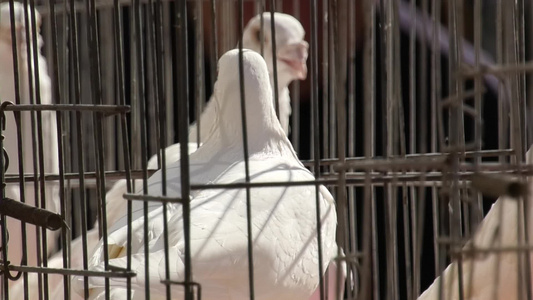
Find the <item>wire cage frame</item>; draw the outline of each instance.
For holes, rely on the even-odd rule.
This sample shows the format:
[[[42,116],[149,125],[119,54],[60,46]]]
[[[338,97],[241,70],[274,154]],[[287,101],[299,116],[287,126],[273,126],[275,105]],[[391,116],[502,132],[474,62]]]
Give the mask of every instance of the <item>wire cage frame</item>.
[[[143,203],[146,214],[151,205],[180,202],[186,225],[191,192],[210,188],[251,190],[272,186],[326,185],[336,200],[337,243],[342,249],[336,260],[345,264],[345,291],[338,299],[469,299],[478,293],[497,299],[506,288],[517,299],[532,299],[529,233],[529,190],[527,177],[531,172],[526,153],[530,145],[530,70],[532,2],[437,0],[406,1],[366,0],[293,1],[193,0],[188,1],[132,0],[39,1],[24,0],[21,20],[12,12],[5,24],[9,24],[7,48],[14,53],[9,59],[13,83],[13,100],[1,95],[3,157],[1,162],[4,191],[1,199],[2,233],[2,293],[2,299],[67,299],[90,298],[87,279],[81,296],[73,291],[72,277],[134,278],[138,273],[106,264],[104,271],[89,270],[88,262],[92,254],[88,242],[92,235],[108,244],[106,196],[115,183],[125,178],[127,211],[122,212],[132,224],[132,202]],[[181,197],[160,197],[147,194],[147,179],[157,170],[148,168],[149,158],[156,154],[157,168],[166,174],[166,147],[177,142],[187,146],[190,121],[199,120],[217,78],[217,62],[224,52],[241,44],[245,21],[256,14],[273,11],[290,13],[303,23],[309,44],[308,79],[291,84],[291,142],[303,163],[315,175],[315,181],[201,186],[189,181],[188,146],[181,147]],[[470,278],[486,257],[495,257],[495,267],[505,257],[516,259],[511,284],[500,276],[490,277],[486,286]],[[195,280],[190,254],[185,254],[185,274],[182,282],[164,281],[167,286],[184,285],[185,299],[200,299],[205,286]],[[477,244],[495,199],[493,219],[500,228],[510,228],[516,239],[507,245],[498,229],[489,244]],[[54,130],[52,148],[56,147],[55,170],[47,170],[47,151],[43,131]],[[40,100],[44,73],[50,76],[51,103]],[[17,243],[6,222],[19,218],[22,239]],[[253,264],[249,264],[249,299],[262,297],[254,293]],[[320,276],[319,299],[328,299],[326,276]],[[21,261],[8,251],[21,242]],[[511,221],[502,213],[504,202],[514,214]],[[77,241],[82,244],[82,254],[70,251]],[[58,197],[56,211],[50,205],[50,197]],[[16,197],[5,193],[9,187],[19,191]],[[43,73],[39,61],[45,59],[49,67]],[[107,284],[104,299],[114,299]],[[41,57],[39,48],[39,25],[43,43]],[[1,1],[15,10],[15,1]],[[243,84],[242,68],[235,73]],[[59,257],[58,265],[52,265],[53,256]],[[143,296],[151,298],[148,285]],[[7,142],[11,131],[15,142]],[[45,118],[56,120],[46,126]]]

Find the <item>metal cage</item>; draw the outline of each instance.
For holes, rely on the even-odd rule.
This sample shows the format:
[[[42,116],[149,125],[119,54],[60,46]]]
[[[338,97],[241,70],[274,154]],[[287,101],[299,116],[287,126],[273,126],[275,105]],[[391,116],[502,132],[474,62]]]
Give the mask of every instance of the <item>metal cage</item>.
[[[87,279],[84,294],[73,293],[72,276],[133,279],[135,271],[108,265],[101,271],[87,269],[91,254],[90,238],[107,242],[109,212],[105,196],[120,179],[127,186],[124,201],[128,210],[122,212],[132,224],[132,202],[143,203],[147,216],[148,206],[180,201],[186,225],[190,192],[210,188],[189,181],[187,148],[182,147],[181,197],[157,197],[147,194],[147,180],[157,169],[148,169],[148,158],[157,154],[158,168],[165,167],[165,147],[178,142],[186,145],[190,122],[199,119],[217,79],[217,62],[221,55],[241,42],[243,26],[254,14],[275,11],[290,13],[303,23],[309,45],[309,74],[305,81],[291,83],[290,140],[301,161],[317,178],[307,186],[326,185],[336,199],[337,243],[343,249],[335,260],[346,265],[345,291],[341,299],[419,299],[458,299],[471,299],[482,294],[499,300],[503,290],[516,299],[532,299],[531,280],[529,186],[527,176],[531,173],[527,151],[530,145],[530,83],[533,4],[529,1],[477,0],[331,0],[327,1],[273,0],[205,0],[173,1],[149,0],[71,0],[67,1],[23,0],[20,16],[14,13],[17,4],[11,0],[1,4],[9,5],[9,20],[0,20],[0,51],[11,51],[12,55],[0,53],[0,61],[10,67],[0,71],[1,131],[3,195],[0,199],[2,255],[2,299],[89,299]],[[186,255],[183,282],[165,281],[165,285],[184,285],[186,299],[201,299],[202,283],[193,281],[194,268],[190,268],[190,255]],[[508,279],[495,274],[484,285],[475,279],[474,267],[493,263],[486,273],[507,271]],[[237,186],[218,186],[218,188],[253,190],[259,186],[247,182]],[[327,298],[325,277],[318,288],[321,300]],[[75,243],[81,244],[82,253],[72,252]],[[511,267],[498,263],[503,259],[512,259]],[[241,283],[254,291],[253,280]],[[144,188],[144,196],[134,192]],[[149,287],[143,296],[150,298]],[[492,221],[482,221],[491,214]]]

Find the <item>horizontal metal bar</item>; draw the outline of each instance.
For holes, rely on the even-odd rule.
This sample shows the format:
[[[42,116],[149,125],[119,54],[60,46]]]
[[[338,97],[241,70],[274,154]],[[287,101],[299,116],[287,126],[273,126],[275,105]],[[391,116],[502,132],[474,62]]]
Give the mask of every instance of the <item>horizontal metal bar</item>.
[[[395,183],[410,186],[414,186],[418,187],[423,186],[430,187],[441,186],[443,177],[447,175],[440,172],[418,172],[387,174],[372,172],[368,180],[372,186],[380,186],[386,183]],[[346,173],[346,184],[350,186],[365,186],[367,182],[366,174],[362,172],[357,173]],[[460,184],[467,185],[475,173],[473,172],[458,172],[457,176]],[[336,186],[338,179],[329,179],[332,178],[336,178],[337,174],[325,174],[319,182],[322,184]],[[511,171],[505,173],[523,176],[526,175],[533,175],[533,171],[529,170],[524,170],[516,171]],[[493,172],[483,172],[487,174],[501,174],[505,172],[495,171]]]
[[[521,182],[514,178],[507,176],[503,176],[500,174],[490,176],[485,174],[474,174],[472,178],[472,186],[485,195],[489,196],[496,197],[507,195],[514,198],[518,198],[521,196],[526,197],[529,192],[528,186],[528,182]]]
[[[112,8],[115,2],[111,0],[95,0],[95,5],[96,9],[108,8]],[[37,10],[41,15],[46,16],[50,14],[49,7],[46,3],[46,5],[42,5],[36,6]],[[74,11],[79,13],[86,11],[86,7],[84,3],[80,2],[75,2]],[[56,14],[60,14],[65,13],[65,5],[56,5],[55,10]],[[118,4],[121,6],[130,6],[132,2],[129,0],[118,0]],[[142,4],[146,4],[150,2],[147,0],[140,0],[139,2]],[[162,0],[162,2],[173,2],[173,0]],[[218,2],[229,1],[234,1],[232,0],[217,0]],[[252,2],[256,0],[242,0],[245,2]],[[197,0],[186,0],[192,2]],[[203,1],[208,2],[208,0]]]
[[[110,114],[126,113],[130,112],[130,106],[124,105],[101,105],[79,104],[24,104],[14,105],[15,104],[5,106],[4,111],[62,111],[85,112],[100,112]]]
[[[485,65],[481,65],[477,68],[472,67],[464,68],[458,72],[463,77],[474,77],[486,74],[503,75],[508,75],[508,73],[525,73],[533,71],[533,62],[522,62],[518,64],[511,64],[489,65],[491,66]]]
[[[440,157],[436,158],[424,158],[408,159],[404,158],[378,159],[370,159],[358,161],[354,161],[343,163],[338,163],[333,166],[333,170],[337,171],[346,170],[369,169],[382,169],[383,171],[387,171],[401,169],[411,170],[418,169],[434,169],[445,168],[447,159]]]
[[[420,165],[413,164],[410,171],[392,172],[388,170],[387,174],[380,172],[346,172],[347,185],[363,186],[366,181],[368,176],[370,176],[370,182],[374,185],[380,185],[385,183],[398,182],[406,183],[410,186],[435,186],[435,181],[442,179],[442,173],[436,170],[419,172],[413,171],[417,169]],[[490,163],[484,163],[479,165],[467,164],[460,164],[459,172],[460,180],[470,180],[474,172],[482,172],[486,174],[497,174],[502,173],[522,176],[529,175],[533,175],[533,166],[520,166],[520,168],[510,164]],[[313,185],[318,184],[335,186],[338,182],[337,173],[324,172],[321,176],[319,180],[315,180],[295,182],[280,182],[250,183],[249,187],[265,187],[298,186]],[[190,186],[193,190],[210,189],[221,189],[226,188],[230,189],[243,188],[247,187],[246,183],[223,184],[214,185],[214,184],[203,185],[194,183]],[[117,180],[126,178],[125,172],[121,171],[105,171],[107,183],[111,184]],[[79,184],[78,179],[80,174],[76,173],[66,173],[64,177],[71,188],[76,188]],[[84,177],[86,187],[94,187],[96,176],[95,172],[86,172]],[[18,174],[6,174],[5,183],[18,183],[19,179]],[[58,174],[45,174],[45,181],[56,181],[60,179]],[[136,170],[131,172],[132,179],[142,179],[142,171]],[[33,182],[36,178],[32,175],[28,175],[24,177],[26,182]],[[148,176],[150,176],[158,170],[148,170]],[[423,183],[420,181],[427,181],[428,183]]]
[[[336,180],[326,180],[321,179],[317,180],[302,181],[288,182],[284,181],[276,182],[269,182],[249,183],[241,182],[243,183],[220,184],[191,184],[191,190],[219,189],[238,189],[250,187],[253,188],[260,188],[279,187],[300,186],[304,186],[321,184],[336,183]]]
[[[461,153],[461,157],[469,158],[480,157],[498,157],[504,155],[514,155],[515,151],[511,149],[501,149],[496,150],[469,151]],[[409,154],[402,158],[409,159],[425,157],[434,158],[442,157],[446,157],[450,154],[446,153],[427,153],[423,154]],[[320,166],[327,166],[335,164],[341,162],[337,159],[334,158],[330,159],[320,159]],[[351,158],[347,158],[346,162],[369,160],[364,157],[353,157]],[[303,160],[302,163],[307,167],[312,167],[314,163],[314,160]],[[370,159],[372,160],[377,159],[381,159],[378,157]]]
[[[417,170],[424,171],[429,169],[434,170],[449,171],[451,168],[446,159],[437,158],[399,159],[374,159],[358,161],[355,161],[343,164],[341,163],[333,165],[333,171],[348,170],[381,170],[384,172],[396,171],[398,170],[413,171]],[[533,170],[533,166],[525,165],[505,164],[494,162],[485,162],[480,164],[462,163],[452,170],[462,171],[466,171],[470,170],[475,171],[509,171],[521,169]]]
[[[533,251],[533,246],[525,244],[519,244],[515,246],[493,246],[485,248],[486,247],[468,247],[465,249],[455,250],[451,250],[452,257],[460,257],[458,256],[467,257],[473,257],[481,255],[485,255],[489,254],[511,252],[522,252],[524,253]]]
[[[111,183],[117,180],[124,179],[126,178],[126,173],[123,171],[106,171],[105,174],[106,180]],[[19,175],[17,174],[9,173],[5,175],[5,183],[19,183]],[[79,173],[65,173],[64,178],[69,182],[79,179]],[[44,177],[45,181],[57,181],[61,179],[58,174],[45,174]],[[135,170],[131,171],[131,175],[132,179],[141,179],[143,178],[141,170]],[[91,179],[96,179],[97,177],[96,172],[84,172],[84,180]],[[24,177],[26,182],[33,182],[37,179],[33,174],[26,174]],[[148,176],[152,175],[158,170],[148,169]],[[38,181],[41,176],[36,176]]]
[[[134,200],[141,201],[154,202],[175,203],[182,203],[182,199],[177,197],[157,196],[146,195],[132,194],[124,194],[124,198],[128,200]]]
[[[3,198],[0,202],[0,213],[10,217],[27,223],[46,228],[53,231],[60,229],[63,225],[67,226],[60,215],[45,209],[40,208],[15,200],[8,198]]]
[[[28,266],[9,265],[9,271],[18,271],[31,273],[50,274],[70,275],[79,276],[105,277],[110,278],[122,278],[135,277],[136,273],[132,271],[128,271],[124,268],[114,267],[112,271],[98,271],[82,270],[78,270],[63,268],[32,267]],[[0,264],[0,270],[5,270],[4,266]]]

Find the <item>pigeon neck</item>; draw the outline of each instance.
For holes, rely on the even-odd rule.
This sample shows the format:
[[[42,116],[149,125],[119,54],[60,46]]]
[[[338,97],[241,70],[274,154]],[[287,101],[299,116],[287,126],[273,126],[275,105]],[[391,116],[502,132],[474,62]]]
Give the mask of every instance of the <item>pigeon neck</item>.
[[[293,80],[289,75],[285,74],[282,74],[285,72],[278,72],[277,78],[278,88],[278,94],[281,94],[282,90],[288,87],[288,86],[291,82]],[[270,82],[273,90],[273,92],[275,87],[274,84],[274,75],[273,70],[269,70],[269,72]]]
[[[252,93],[245,93],[246,99],[246,130],[248,145],[248,150],[250,155],[260,152],[282,152],[288,142],[274,111],[273,106],[271,101],[272,97],[270,92],[253,98]],[[242,148],[243,142],[242,116],[241,112],[240,91],[231,91],[232,105],[227,105],[221,108],[221,112],[216,123],[220,138],[220,142],[225,146]]]

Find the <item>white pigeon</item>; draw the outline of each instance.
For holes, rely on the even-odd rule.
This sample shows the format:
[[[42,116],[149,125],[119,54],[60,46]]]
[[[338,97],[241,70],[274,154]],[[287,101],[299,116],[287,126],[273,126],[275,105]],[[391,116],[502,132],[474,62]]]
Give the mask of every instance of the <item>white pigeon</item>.
[[[492,252],[485,254],[478,254],[474,257],[465,257],[462,262],[463,298],[459,297],[458,265],[456,261],[450,264],[446,269],[418,299],[423,300],[457,300],[461,299],[470,300],[516,300],[520,299],[518,291],[518,260],[516,251],[509,251],[500,253]],[[464,249],[470,249],[473,244],[477,248],[486,249],[496,247],[518,247],[518,235],[517,220],[522,219],[518,217],[518,211],[522,214],[524,210],[519,209],[517,200],[503,195],[494,204],[479,226],[473,238],[465,245]],[[533,232],[533,223],[530,219],[533,214],[533,206],[530,201],[527,216],[530,220],[528,226],[529,233]],[[531,148],[526,155],[526,163],[530,165],[533,161]],[[440,297],[440,285],[442,285],[443,298]],[[529,178],[529,186],[533,185],[533,181]],[[527,296],[524,289],[523,297]],[[532,200],[531,195],[526,200]],[[523,229],[520,233],[523,237]],[[530,253],[530,259],[533,259]]]
[[[275,21],[276,47],[280,117],[280,122],[285,133],[289,134],[289,119],[291,112],[291,106],[288,86],[292,81],[305,79],[307,75],[306,61],[308,56],[308,43],[304,40],[305,32],[299,21],[290,15],[275,12]],[[126,180],[118,180],[106,195],[107,215],[107,221],[109,228],[121,217],[125,215],[127,203],[122,196],[127,190]],[[260,35],[260,14],[249,21],[243,32],[243,47],[259,52],[261,48]],[[273,51],[271,27],[271,15],[266,11],[263,15],[264,25],[264,57],[268,67],[270,82],[273,83]],[[200,118],[200,142],[204,141],[213,129],[217,113],[215,107],[213,98],[207,104]],[[166,147],[165,152],[167,165],[180,160],[180,145],[177,143]],[[197,132],[197,126],[195,122],[189,129],[189,155],[198,149]],[[148,169],[158,169],[157,156],[153,155],[148,162]],[[137,189],[141,186],[142,181],[138,180],[134,182]]]
[[[39,33],[38,35],[38,70],[34,70],[34,61],[33,54],[30,58],[31,64],[28,66],[27,46],[33,47],[32,37],[26,37],[26,28],[24,6],[20,3],[14,2],[18,64],[21,104],[30,104],[30,97],[29,76],[33,73],[34,89],[36,84],[39,84],[41,104],[51,104],[51,82],[49,77],[45,58],[41,54],[42,39]],[[16,103],[11,30],[10,3],[0,3],[0,10],[0,71],[0,101],[9,101]],[[55,112],[46,111],[41,113],[42,121],[44,172],[58,174],[58,149]],[[8,174],[19,174],[18,164],[19,160],[16,129],[16,125],[12,112],[6,112],[6,122],[4,146],[9,156]],[[30,113],[24,112],[21,119],[24,173],[33,175],[33,162],[32,133],[30,117]],[[20,264],[22,255],[20,221],[7,217],[9,236],[8,253],[10,261],[14,264]],[[60,209],[59,198],[59,187],[57,182],[49,182],[45,185],[46,209],[57,213]],[[35,230],[34,225],[26,225],[27,233],[28,265],[35,265],[37,261],[36,257],[37,249]],[[35,205],[35,191],[33,182],[27,182],[24,187],[25,197],[28,204]],[[20,188],[18,184],[8,184],[5,191],[5,196],[20,201]],[[48,232],[47,236],[48,244],[48,254],[54,249],[58,232]],[[35,9],[35,13],[38,34],[41,23],[41,16]],[[38,71],[39,77],[39,82],[35,84],[35,75]],[[28,6],[30,15],[30,21],[32,8]]]
[[[309,299],[319,283],[318,264],[318,248],[316,228],[315,185],[285,187],[251,188],[252,232],[256,299]],[[210,189],[191,191],[191,250],[194,280],[202,284],[202,298],[207,299],[249,299],[248,283],[246,193],[244,189]],[[303,181],[313,180],[314,176],[300,163],[275,114],[266,64],[260,55],[252,51],[243,51],[250,177],[252,182]],[[215,86],[215,103],[218,113],[214,128],[201,148],[190,156],[190,181],[195,184],[222,184],[245,182],[240,111],[240,97],[238,69],[238,50],[232,50],[222,56],[219,62],[219,79]],[[163,220],[161,205],[151,203],[150,207],[149,232],[150,240],[144,242],[142,235],[143,220],[136,211],[133,223],[132,268],[138,275],[131,279],[135,297],[141,296],[146,282],[144,267],[149,265],[151,299],[164,298],[164,287],[159,281],[164,278],[164,255],[162,233],[162,221],[167,221],[169,232],[170,280],[183,280],[183,251],[184,243],[181,204],[168,204],[169,220]],[[338,251],[335,241],[336,217],[333,198],[324,186],[319,187],[323,260],[323,270]],[[110,265],[125,267],[126,225],[109,234]],[[167,196],[180,197],[180,162],[168,165]],[[92,276],[89,280],[91,299],[101,299],[103,295],[104,279]],[[125,280],[116,278],[111,278],[111,299],[124,299]],[[103,270],[103,245],[101,241],[91,260],[92,270]],[[161,195],[161,171],[149,178],[149,194]],[[149,263],[144,261],[143,246],[146,242],[150,246]],[[83,287],[83,278],[75,278],[74,285],[81,294]],[[172,286],[173,298],[183,294],[181,286]]]
[[[288,85],[295,80],[304,80],[307,76],[307,67],[306,63],[308,55],[308,44],[304,39],[305,31],[300,22],[292,16],[287,14],[276,12],[274,15],[276,50],[276,61],[278,85],[279,97],[278,101],[279,105],[280,121],[284,131],[288,136],[289,130],[289,119],[291,112],[291,106]],[[270,12],[264,12],[263,15],[263,52],[264,58],[267,64],[272,86],[274,89],[274,59],[271,26],[271,16]],[[243,47],[260,53],[261,49],[260,30],[261,26],[260,15],[257,15],[249,21],[243,32]],[[200,138],[202,142],[205,139],[212,129],[215,117],[215,107],[210,100],[201,115],[200,122],[201,126],[200,131]],[[197,142],[197,130],[196,123],[190,126],[189,141]]]

